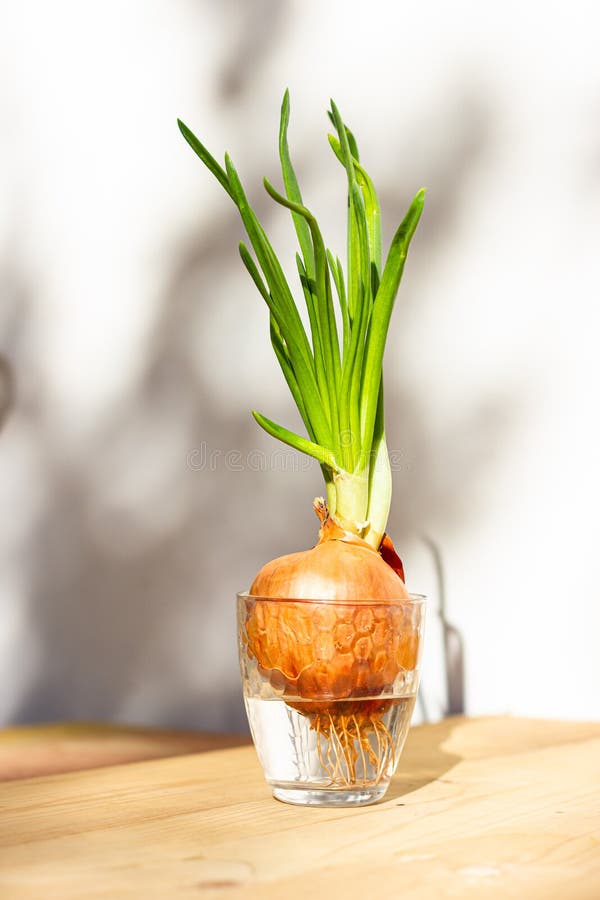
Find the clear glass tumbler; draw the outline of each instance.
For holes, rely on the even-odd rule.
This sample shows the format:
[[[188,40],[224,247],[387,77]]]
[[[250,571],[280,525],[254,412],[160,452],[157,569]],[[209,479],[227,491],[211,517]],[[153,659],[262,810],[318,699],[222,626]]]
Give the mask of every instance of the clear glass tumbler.
[[[372,803],[384,796],[406,739],[417,693],[426,598],[415,594],[408,599],[352,602],[265,598],[239,593],[238,598],[238,638],[244,697],[253,740],[266,777],[276,799],[295,804],[325,806],[351,806]]]

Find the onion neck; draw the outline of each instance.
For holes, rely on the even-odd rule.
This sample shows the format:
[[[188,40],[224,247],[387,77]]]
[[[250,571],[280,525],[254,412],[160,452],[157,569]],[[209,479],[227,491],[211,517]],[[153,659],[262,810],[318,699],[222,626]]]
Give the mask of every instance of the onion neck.
[[[385,436],[383,432],[374,447],[372,460],[369,473],[369,501],[367,515],[369,526],[363,538],[376,549],[379,549],[384,534],[386,530],[390,509],[392,493],[392,480],[391,469]]]
[[[348,529],[362,537],[367,526],[368,498],[368,472],[352,473],[341,471],[334,475],[335,499],[335,506],[332,512],[336,519],[342,523]]]
[[[370,465],[360,471],[352,473],[341,471],[337,473],[327,482],[328,504],[331,515],[346,529],[358,535],[377,551],[385,531],[390,508],[392,487],[390,466],[385,437],[379,441]]]

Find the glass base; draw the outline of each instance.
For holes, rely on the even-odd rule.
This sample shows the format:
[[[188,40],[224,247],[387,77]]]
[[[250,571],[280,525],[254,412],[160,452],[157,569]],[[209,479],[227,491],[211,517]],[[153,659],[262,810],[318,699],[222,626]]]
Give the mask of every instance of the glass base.
[[[289,804],[307,806],[334,807],[349,807],[360,806],[375,803],[384,796],[388,787],[388,783],[364,789],[316,789],[299,786],[281,786],[271,785],[273,794],[276,799]]]

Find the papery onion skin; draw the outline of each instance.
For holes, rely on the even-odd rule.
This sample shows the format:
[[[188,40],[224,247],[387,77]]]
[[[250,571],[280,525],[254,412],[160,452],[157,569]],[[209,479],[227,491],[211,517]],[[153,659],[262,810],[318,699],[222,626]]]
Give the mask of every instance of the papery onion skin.
[[[255,577],[249,592],[252,596],[285,599],[333,600],[359,602],[364,601],[409,599],[409,594],[398,572],[402,570],[402,564],[388,537],[383,537],[387,556],[393,555],[393,561],[386,562],[379,553],[354,533],[328,514],[324,502],[317,498],[314,508],[322,522],[317,545],[311,549],[282,556],[267,563]]]
[[[388,600],[409,598],[409,594],[403,582],[391,567],[369,545],[334,539],[322,541],[310,550],[289,554],[273,560],[264,566],[253,581],[250,591],[252,596],[286,599],[332,600],[357,602],[375,600]]]

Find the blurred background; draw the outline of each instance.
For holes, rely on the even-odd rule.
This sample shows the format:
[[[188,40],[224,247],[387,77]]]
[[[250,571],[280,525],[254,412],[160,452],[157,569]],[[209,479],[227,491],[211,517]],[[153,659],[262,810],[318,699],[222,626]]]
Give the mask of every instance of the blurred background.
[[[463,636],[466,711],[470,714],[506,713],[563,718],[599,717],[598,388],[599,384],[600,68],[597,55],[598,7],[592,2],[409,3],[299,0],[107,0],[103,3],[4,3],[0,52],[0,405],[9,407],[0,438],[0,723],[93,719],[223,730],[245,730],[237,667],[233,599],[268,558],[314,544],[317,525],[310,502],[322,489],[319,468],[290,456],[273,462],[273,442],[252,422],[251,407],[295,429],[299,420],[270,348],[266,310],[237,257],[242,230],[232,203],[184,143],[175,124],[179,115],[218,157],[229,149],[268,232],[292,271],[295,240],[290,219],[261,190],[263,174],[279,185],[276,137],[281,96],[288,85],[292,99],[291,147],[306,203],[316,211],[329,244],[342,255],[345,243],[345,180],[327,145],[326,108],[332,95],[358,138],[362,159],[379,189],[388,241],[417,188],[429,187],[425,213],[411,251],[392,324],[386,359],[388,443],[394,455],[394,499],[389,529],[404,560],[410,589],[432,595],[424,695],[431,718],[449,707],[441,664],[435,549],[443,560],[447,615]]]

